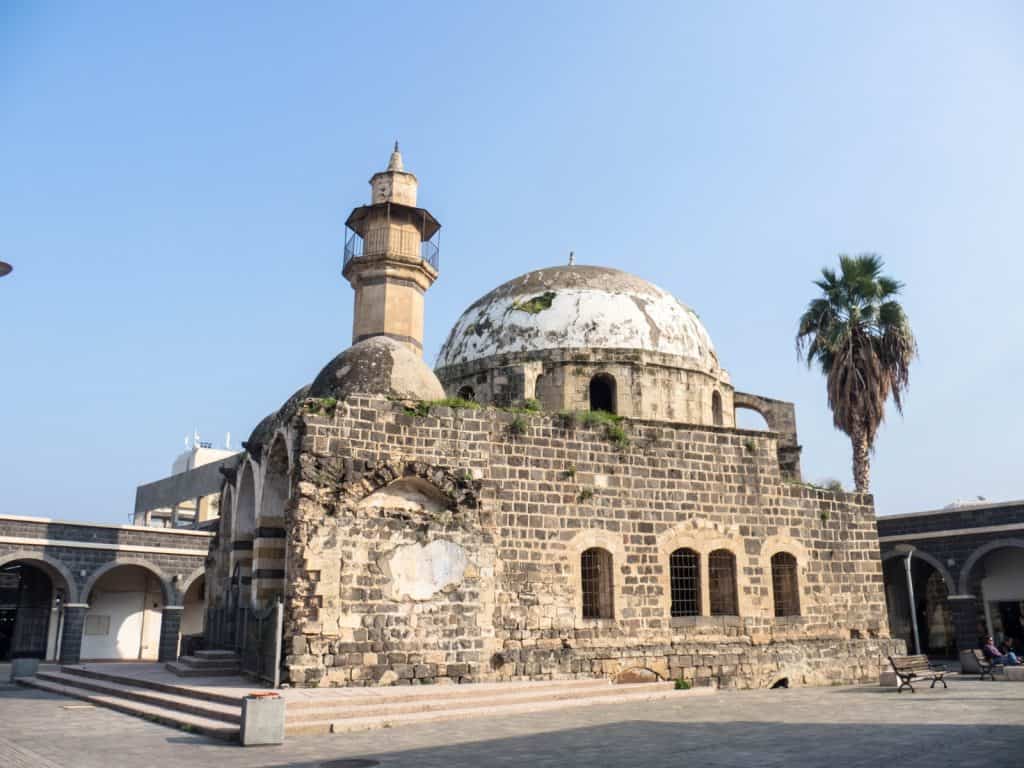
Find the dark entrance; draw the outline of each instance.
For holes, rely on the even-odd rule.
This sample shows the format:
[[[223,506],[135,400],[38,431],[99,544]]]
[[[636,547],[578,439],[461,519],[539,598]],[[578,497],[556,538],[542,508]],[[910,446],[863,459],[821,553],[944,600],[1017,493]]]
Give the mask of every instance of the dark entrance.
[[[611,413],[617,413],[616,402],[616,381],[611,375],[602,373],[594,376],[590,381],[589,388],[590,411],[605,411]]]
[[[0,660],[6,661],[16,657],[45,658],[54,589],[50,578],[44,571],[24,563],[16,562],[5,565],[0,571]]]

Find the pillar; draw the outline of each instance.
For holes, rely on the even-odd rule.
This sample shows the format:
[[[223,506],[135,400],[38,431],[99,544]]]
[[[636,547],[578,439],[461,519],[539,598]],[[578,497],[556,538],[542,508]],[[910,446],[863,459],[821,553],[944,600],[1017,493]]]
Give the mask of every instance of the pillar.
[[[972,649],[978,647],[979,635],[985,632],[979,626],[977,613],[978,609],[978,601],[974,595],[949,595],[948,600],[951,611],[955,639],[958,650]]]
[[[164,606],[162,613],[158,657],[159,662],[171,662],[177,660],[179,643],[180,629],[184,606]]]
[[[59,654],[59,660],[61,664],[79,664],[85,617],[88,610],[88,604],[77,604],[69,603],[64,605],[64,613]]]

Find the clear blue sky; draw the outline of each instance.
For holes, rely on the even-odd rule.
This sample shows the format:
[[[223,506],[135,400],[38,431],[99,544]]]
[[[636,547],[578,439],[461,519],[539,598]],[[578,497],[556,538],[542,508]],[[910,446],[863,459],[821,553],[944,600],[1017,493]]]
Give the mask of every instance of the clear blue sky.
[[[796,401],[806,477],[851,479],[849,441],[832,428],[822,377],[798,364],[792,343],[797,318],[814,291],[811,280],[841,252],[877,251],[905,286],[905,304],[921,345],[903,419],[893,414],[879,435],[872,481],[880,513],[916,511],[981,494],[993,499],[1023,498],[1024,284],[1024,11],[1019,3],[297,3],[6,3],[0,11],[0,257],[16,267],[0,284],[2,442],[0,446],[0,512],[123,522],[132,510],[135,484],[164,476],[192,429],[219,443],[230,429],[236,442],[350,342],[352,295],[340,272],[345,216],[368,197],[368,176],[382,168],[395,137],[421,183],[420,201],[443,222],[441,278],[427,296],[426,349],[430,362],[461,309],[490,288],[524,271],[564,262],[571,248],[580,262],[627,269],[665,287],[700,313],[737,388]]]

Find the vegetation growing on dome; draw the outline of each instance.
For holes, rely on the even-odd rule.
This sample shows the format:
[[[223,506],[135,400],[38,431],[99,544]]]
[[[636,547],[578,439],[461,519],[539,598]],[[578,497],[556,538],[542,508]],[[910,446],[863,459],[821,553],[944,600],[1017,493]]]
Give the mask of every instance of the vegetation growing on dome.
[[[542,294],[535,296],[524,302],[515,301],[512,305],[512,309],[526,312],[530,314],[537,314],[542,311],[550,308],[555,297],[556,293],[552,291],[547,291]]]

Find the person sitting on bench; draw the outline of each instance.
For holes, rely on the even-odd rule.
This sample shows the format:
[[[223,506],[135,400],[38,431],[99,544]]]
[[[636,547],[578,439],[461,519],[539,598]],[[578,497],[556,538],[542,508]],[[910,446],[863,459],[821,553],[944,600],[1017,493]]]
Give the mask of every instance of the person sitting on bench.
[[[992,637],[988,636],[983,639],[982,646],[982,650],[986,657],[994,663],[1006,666],[1015,666],[1021,664],[1015,652],[1002,653],[996,646]]]

